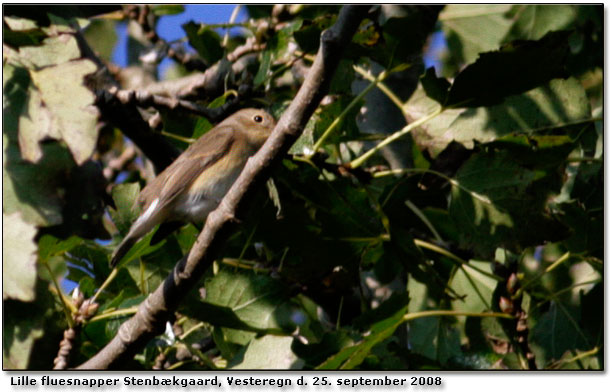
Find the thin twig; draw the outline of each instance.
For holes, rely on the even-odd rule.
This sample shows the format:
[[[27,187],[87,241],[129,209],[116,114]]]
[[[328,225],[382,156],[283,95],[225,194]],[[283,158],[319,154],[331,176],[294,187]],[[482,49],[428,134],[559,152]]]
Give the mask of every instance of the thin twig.
[[[266,43],[258,43],[255,37],[249,37],[244,44],[237,47],[230,53],[226,56],[228,61],[233,62],[245,55],[251,53],[261,51],[266,47]]]
[[[181,110],[191,114],[205,117],[212,120],[217,119],[224,115],[219,113],[227,110],[210,109],[188,100],[162,96],[153,94],[147,91],[121,90],[111,89],[108,91],[114,95],[124,104],[134,104],[142,108],[152,107],[159,110]],[[228,102],[227,107],[231,106]]]
[[[198,56],[188,52],[183,49],[175,49],[171,47],[169,43],[162,39],[157,33],[152,23],[153,18],[149,17],[150,13],[150,6],[146,5],[127,5],[125,13],[126,15],[140,25],[146,38],[153,44],[157,44],[161,47],[167,48],[165,55],[184,66],[188,71],[203,71],[207,69],[207,66],[202,59]]]

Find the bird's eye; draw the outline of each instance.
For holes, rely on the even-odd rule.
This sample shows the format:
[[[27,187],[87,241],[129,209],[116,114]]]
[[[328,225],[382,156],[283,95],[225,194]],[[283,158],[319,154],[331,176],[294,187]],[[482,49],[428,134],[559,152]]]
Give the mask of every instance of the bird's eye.
[[[255,115],[253,118],[254,121],[258,123],[264,122],[263,121],[263,117],[259,115]]]

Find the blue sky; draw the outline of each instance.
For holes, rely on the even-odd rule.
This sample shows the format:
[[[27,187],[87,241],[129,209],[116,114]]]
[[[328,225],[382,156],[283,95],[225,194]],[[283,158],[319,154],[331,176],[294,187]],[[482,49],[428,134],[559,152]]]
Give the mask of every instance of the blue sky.
[[[187,4],[183,13],[176,15],[169,15],[161,17],[157,25],[157,32],[161,38],[167,41],[173,41],[185,37],[185,33],[181,26],[191,20],[197,23],[205,23],[210,24],[227,23],[236,5],[234,4]],[[126,52],[127,40],[126,24],[118,24],[117,31],[119,38],[113,54],[113,62],[118,65],[124,67],[127,62],[127,56]],[[243,6],[235,22],[241,22],[246,20],[248,16]],[[160,75],[163,75],[165,69],[171,64],[171,60],[165,59],[160,66]],[[224,34],[224,29],[218,29],[219,34]]]

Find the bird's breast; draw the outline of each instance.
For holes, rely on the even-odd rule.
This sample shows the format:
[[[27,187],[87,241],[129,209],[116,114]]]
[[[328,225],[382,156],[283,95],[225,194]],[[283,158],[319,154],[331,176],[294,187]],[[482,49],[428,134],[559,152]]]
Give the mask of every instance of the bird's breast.
[[[180,196],[175,207],[175,210],[181,220],[189,221],[197,223],[205,221],[209,213],[213,211],[218,205],[237,178],[242,170],[248,159],[248,155],[240,156],[229,154],[204,170],[194,181],[187,192]]]

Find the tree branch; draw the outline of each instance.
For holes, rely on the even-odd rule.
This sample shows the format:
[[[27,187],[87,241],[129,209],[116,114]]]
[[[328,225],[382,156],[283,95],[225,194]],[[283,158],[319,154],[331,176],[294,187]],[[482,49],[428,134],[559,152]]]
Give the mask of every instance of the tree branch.
[[[150,339],[163,332],[165,323],[187,293],[201,278],[206,270],[219,255],[222,246],[236,226],[237,218],[243,216],[249,198],[266,180],[274,165],[279,162],[301,133],[308,120],[328,90],[334,73],[341,58],[343,50],[349,43],[361,20],[369,10],[369,6],[348,5],[343,7],[335,24],[321,34],[321,44],[314,63],[306,79],[289,107],[282,116],[272,134],[259,152],[250,159],[242,173],[222,201],[217,209],[210,214],[203,229],[188,256],[182,259],[163,283],[140,306],[136,315],[122,325],[113,340],[96,355],[79,367],[79,369],[98,369],[115,368],[141,350]]]
[[[218,122],[235,110],[242,96],[249,93],[250,86],[246,85],[242,85],[239,89],[238,96],[228,100],[224,105],[214,108],[208,108],[191,101],[172,97],[156,95],[144,90],[119,90],[115,88],[108,89],[108,94],[112,95],[118,100],[125,105],[135,105],[144,108],[152,107],[158,110],[180,110],[192,114],[205,117],[212,122]]]
[[[249,37],[244,44],[237,47],[230,53],[226,56],[228,60],[233,63],[241,57],[247,54],[263,50],[266,46],[265,43],[258,43],[255,37]]]
[[[182,99],[195,97],[201,99],[208,97],[215,97],[223,93],[226,79],[229,75],[230,79],[234,73],[233,68],[231,63],[225,59],[222,59],[203,73],[196,73],[177,79],[167,80],[151,84],[143,88],[148,92],[152,94],[170,96],[174,96]]]
[[[137,107],[133,105],[126,105],[116,96],[106,90],[98,90],[96,106],[100,109],[101,117],[111,122],[136,144],[153,163],[158,173],[170,164],[180,155],[180,151],[166,140],[161,134],[152,132],[147,121],[144,120]]]
[[[141,27],[147,39],[153,44],[163,43],[163,47],[167,47],[166,54],[168,57],[176,61],[185,67],[189,71],[206,71],[207,66],[199,56],[190,54],[183,50],[172,48],[169,43],[162,39],[156,32],[152,22],[150,6],[146,5],[127,5],[124,12],[127,16],[137,22]]]

